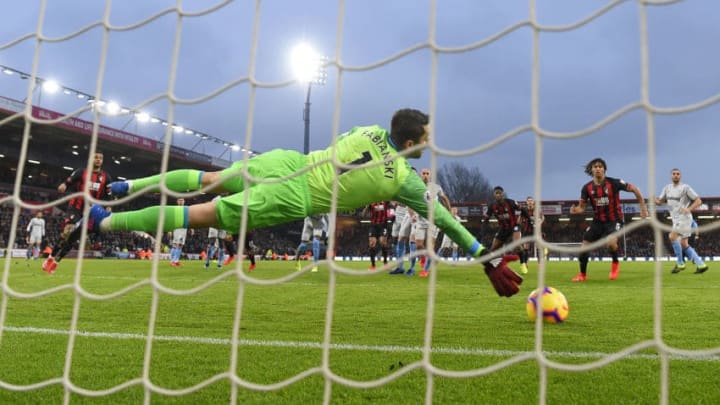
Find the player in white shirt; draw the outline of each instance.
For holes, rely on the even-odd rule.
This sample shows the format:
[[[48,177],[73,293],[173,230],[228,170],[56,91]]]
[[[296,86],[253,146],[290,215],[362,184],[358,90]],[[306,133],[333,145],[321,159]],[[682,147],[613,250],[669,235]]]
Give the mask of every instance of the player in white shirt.
[[[700,274],[708,270],[708,267],[697,254],[693,247],[688,244],[688,239],[692,233],[692,224],[693,222],[692,211],[701,205],[702,201],[695,191],[688,185],[681,182],[681,171],[675,167],[671,171],[671,183],[666,185],[663,189],[659,197],[656,198],[656,205],[667,204],[672,220],[672,230],[669,236],[677,262],[671,273],[677,273],[685,269],[684,255],[694,262],[697,266],[695,273]]]
[[[32,254],[33,260],[38,259],[41,248],[41,245],[45,235],[45,222],[42,211],[38,211],[35,217],[30,220],[26,230],[28,234],[28,250],[32,250]]]
[[[431,181],[431,172],[429,168],[423,168],[421,171],[421,177],[427,186],[426,199],[429,202],[437,199],[448,211],[452,208],[449,200],[444,191],[440,185]],[[427,219],[419,217],[416,223],[415,232],[414,230],[417,249],[425,249],[425,243],[431,238],[434,243],[438,235],[439,229],[433,225],[432,227]],[[422,270],[419,274],[419,277],[426,277],[429,275],[430,255],[425,255]]]
[[[453,241],[447,234],[443,234],[442,242],[436,254],[441,255],[442,249],[451,249],[451,255],[452,261],[459,261],[458,252],[458,244]],[[455,219],[459,222],[463,221],[459,216],[457,207],[451,207],[451,213]]]
[[[320,238],[327,233],[329,220],[327,214],[319,214],[315,215],[309,216],[304,219],[303,229],[301,236],[301,242],[296,251],[296,268],[298,272],[303,268],[300,262],[300,255],[306,251],[311,240],[312,240],[312,248],[314,265],[311,271],[313,272],[317,272],[318,268],[317,264],[320,256]]]
[[[221,269],[223,264],[224,256],[224,245],[226,236],[226,231],[210,227],[208,230],[208,242],[206,250],[206,258],[204,266],[205,270],[209,268],[210,262],[215,256],[217,253],[217,268]]]
[[[416,247],[414,238],[410,238],[412,227],[412,218],[415,213],[408,207],[396,201],[394,210],[395,218],[391,231],[391,235],[396,241],[396,257],[399,262],[398,267],[388,274],[401,274],[414,275],[415,256],[411,258],[411,265],[407,272],[405,272],[404,265],[404,256],[406,252],[406,245],[408,245],[410,255],[416,251]]]
[[[187,233],[187,228],[177,228],[172,233],[172,247],[170,253],[170,261],[171,266],[176,267],[181,266],[180,259],[182,252],[183,247],[186,241]],[[184,198],[177,198],[177,206],[183,206],[185,202]]]

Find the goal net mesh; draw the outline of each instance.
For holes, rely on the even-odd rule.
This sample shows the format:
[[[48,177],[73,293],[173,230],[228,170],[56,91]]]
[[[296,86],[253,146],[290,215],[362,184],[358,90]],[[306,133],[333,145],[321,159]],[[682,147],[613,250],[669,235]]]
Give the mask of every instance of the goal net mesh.
[[[338,276],[368,276],[346,268],[340,260],[325,263],[330,271],[322,341],[307,349],[321,349],[323,354],[320,363],[289,378],[268,384],[260,384],[239,376],[239,346],[251,344],[282,345],[282,342],[256,342],[243,338],[243,317],[245,292],[249,285],[261,285],[271,288],[287,284],[303,273],[294,273],[276,280],[262,280],[242,271],[242,260],[234,271],[225,272],[199,286],[184,288],[166,284],[160,276],[159,260],[153,260],[150,277],[120,290],[93,294],[84,282],[82,269],[88,231],[83,230],[76,267],[63,269],[74,274],[72,282],[32,293],[16,290],[10,282],[11,254],[5,257],[0,308],[0,344],[4,344],[9,333],[65,333],[68,337],[62,374],[40,377],[25,385],[0,380],[1,390],[32,392],[52,385],[63,386],[66,404],[75,395],[93,397],[110,396],[134,386],[143,387],[143,396],[136,400],[148,403],[154,395],[184,397],[220,381],[226,381],[230,387],[228,401],[236,404],[240,390],[275,391],[315,376],[325,379],[323,403],[332,401],[334,384],[363,389],[392,384],[413,370],[422,370],[427,377],[424,402],[434,403],[434,389],[437,377],[459,379],[489,375],[523,362],[535,361],[539,368],[538,402],[545,403],[548,389],[548,369],[579,372],[602,368],[625,357],[651,349],[659,353],[661,371],[659,403],[669,403],[669,358],[673,355],[712,356],[719,350],[683,351],[665,345],[659,332],[662,296],[660,262],[655,265],[655,315],[657,326],[655,338],[635,343],[617,352],[580,364],[564,363],[549,359],[543,351],[543,324],[538,320],[535,332],[536,350],[525,352],[491,354],[505,359],[495,364],[464,371],[437,368],[432,362],[434,325],[436,310],[437,277],[433,274],[429,280],[427,306],[417,309],[425,312],[425,343],[421,360],[391,370],[382,377],[365,381],[343,377],[330,367],[330,352],[340,346],[333,343],[334,300],[338,292]],[[652,7],[672,7],[676,1],[637,1],[639,50],[641,68],[640,99],[624,106],[584,129],[565,132],[551,132],[540,125],[541,75],[541,39],[543,35],[560,35],[592,25],[625,2],[612,0],[573,23],[565,25],[544,25],[538,20],[535,0],[529,1],[528,17],[486,37],[468,38],[462,45],[446,46],[439,39],[435,24],[440,9],[451,5],[432,0],[424,6],[429,7],[428,38],[363,66],[344,61],[344,26],[353,16],[345,11],[349,3],[338,1],[334,52],[326,64],[335,78],[331,86],[334,101],[332,134],[341,134],[341,108],[344,98],[343,86],[350,73],[371,74],[424,52],[430,60],[426,81],[417,92],[417,97],[425,97],[430,117],[435,116],[439,106],[438,64],[441,59],[453,54],[478,53],[489,47],[501,47],[515,32],[530,30],[530,93],[528,122],[475,147],[460,151],[446,150],[431,139],[429,150],[432,171],[437,172],[438,157],[467,157],[488,151],[524,133],[533,133],[535,146],[535,201],[542,201],[544,148],[548,141],[572,139],[590,135],[625,115],[637,111],[644,112],[647,123],[649,196],[656,195],[654,122],[656,114],[680,114],[699,110],[718,101],[718,95],[690,105],[662,109],[652,103],[649,94],[648,41],[648,10]],[[174,123],[182,113],[182,108],[222,98],[224,93],[238,86],[247,86],[248,106],[241,144],[249,148],[257,134],[252,120],[258,109],[257,90],[297,86],[294,79],[264,82],[257,79],[256,62],[261,53],[271,51],[262,48],[263,9],[275,5],[257,0],[252,7],[242,8],[248,14],[236,16],[251,44],[247,55],[248,75],[225,83],[193,99],[177,97],[175,89],[178,79],[178,59],[184,42],[183,29],[191,29],[193,20],[224,12],[233,1],[218,2],[205,9],[187,10],[188,2],[177,1],[177,6],[155,12],[144,19],[123,25],[113,24],[112,1],[105,2],[104,16],[88,25],[60,36],[44,35],[43,23],[48,2],[42,0],[35,30],[0,45],[0,53],[32,43],[34,55],[30,79],[36,78],[46,45],[71,41],[91,30],[103,30],[99,67],[91,95],[97,100],[103,100],[108,51],[113,45],[112,36],[120,32],[144,31],[157,20],[172,20],[176,31],[170,45],[166,87],[160,94],[134,104],[133,110],[137,111],[159,99],[168,99],[167,123]],[[170,339],[155,332],[160,302],[170,296],[176,302],[197,300],[217,285],[233,278],[239,279],[236,293],[222,310],[231,311],[233,325],[231,339],[207,338],[197,344],[225,344],[230,346],[227,371],[182,388],[172,388],[154,383],[152,366],[155,345]],[[94,201],[87,192],[71,194],[43,206],[31,205],[21,199],[23,174],[26,170],[32,129],[41,124],[55,125],[82,114],[91,114],[93,123],[89,157],[96,148],[103,112],[86,105],[61,117],[49,120],[32,116],[32,103],[27,102],[22,110],[0,121],[0,126],[23,119],[22,143],[13,192],[0,199],[0,203],[13,205],[11,218],[2,225],[9,237],[8,246],[13,246],[21,233],[21,210],[63,206],[70,198],[81,195],[88,201]],[[143,372],[134,378],[110,387],[96,390],[73,376],[86,375],[74,368],[73,355],[92,343],[102,350],[105,340],[93,340],[111,335],[117,338],[138,340],[136,348],[143,360]],[[145,329],[136,331],[86,331],[81,326],[82,302],[121,300],[148,286],[153,290],[147,308],[127,308],[147,313]],[[10,325],[7,321],[8,314],[28,300],[45,300],[56,294],[73,294],[74,302],[71,313],[56,314],[70,320],[66,331]],[[576,255],[580,248],[574,244],[548,245],[537,229],[535,235],[526,235],[523,241],[532,241],[539,250],[548,247],[564,256]],[[165,143],[160,169],[166,172],[175,129],[168,124],[162,138]],[[654,230],[657,257],[664,255],[662,248],[663,235],[669,228],[653,218],[649,220]],[[167,205],[171,198],[200,194],[172,192],[163,184],[160,203]],[[27,80],[27,99],[32,101],[36,90],[32,80]],[[538,285],[545,282],[545,261],[540,259]],[[330,223],[330,251],[335,245],[335,220]],[[627,232],[646,226],[638,221],[626,226]],[[123,198],[110,204],[120,207],[133,198]],[[190,327],[177,318],[177,328]],[[493,327],[478,324],[477,331]],[[374,349],[357,345],[352,350]],[[238,159],[248,159],[252,156],[246,152]],[[536,286],[524,286],[522,294]],[[242,250],[244,240],[242,235],[238,245]],[[369,105],[371,99],[355,105]],[[589,248],[603,248],[599,242]],[[457,265],[479,266],[471,262]],[[398,347],[397,351],[413,349]],[[159,228],[156,237],[163,236]]]

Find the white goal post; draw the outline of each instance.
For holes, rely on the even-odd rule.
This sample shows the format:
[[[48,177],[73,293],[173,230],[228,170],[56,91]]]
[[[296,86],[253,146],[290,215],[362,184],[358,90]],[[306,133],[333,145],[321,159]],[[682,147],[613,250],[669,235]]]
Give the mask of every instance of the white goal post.
[[[141,388],[139,401],[149,405],[156,396],[179,397],[183,400],[218,382],[228,385],[227,401],[231,403],[242,402],[241,390],[260,394],[285,389],[301,381],[320,377],[324,383],[322,403],[343,402],[333,392],[333,386],[343,385],[348,402],[364,402],[368,397],[355,396],[355,391],[391,386],[413,371],[427,382],[422,400],[427,404],[438,402],[435,378],[460,379],[500,373],[517,364],[534,362],[537,366],[537,403],[547,403],[551,372],[584,372],[601,368],[617,360],[648,350],[656,350],[659,354],[657,365],[661,388],[657,399],[660,404],[669,404],[670,390],[669,359],[671,355],[717,356],[717,348],[698,350],[680,350],[669,346],[660,333],[590,363],[559,363],[548,359],[543,352],[544,327],[539,316],[535,332],[527,337],[535,340],[535,350],[526,352],[495,351],[480,347],[474,351],[504,359],[487,366],[481,361],[475,370],[461,371],[438,367],[434,355],[436,300],[442,288],[433,275],[428,278],[427,296],[422,299],[416,310],[425,312],[423,359],[407,367],[401,362],[395,363],[384,375],[368,381],[343,377],[329,367],[330,349],[341,346],[334,341],[353,338],[345,336],[339,339],[333,335],[334,312],[342,276],[369,277],[367,272],[350,272],[341,260],[324,262],[330,273],[326,286],[328,301],[320,341],[303,349],[319,352],[316,363],[289,379],[270,384],[262,384],[241,378],[237,372],[242,361],[238,356],[238,346],[246,343],[244,322],[253,322],[242,318],[247,286],[278,286],[293,280],[296,273],[268,281],[257,274],[244,273],[239,264],[236,271],[225,272],[199,287],[186,289],[163,284],[158,276],[159,266],[156,257],[146,279],[119,290],[97,294],[88,291],[82,271],[83,253],[87,248],[87,231],[83,229],[78,267],[66,270],[75,276],[65,284],[49,285],[41,291],[29,294],[14,289],[10,279],[12,254],[0,259],[4,267],[0,308],[0,346],[5,342],[3,335],[14,333],[52,333],[32,325],[16,325],[11,322],[31,322],[32,319],[18,319],[15,312],[25,301],[46,299],[51,302],[53,294],[73,294],[73,311],[59,315],[50,310],[45,316],[62,318],[68,328],[62,332],[67,339],[63,371],[61,375],[42,376],[28,384],[16,384],[0,378],[0,390],[27,395],[28,402],[39,402],[38,391],[48,387],[62,389],[66,405],[78,397],[107,397],[130,388]],[[1,225],[9,246],[15,245],[22,230],[24,210],[35,209],[20,198],[28,168],[34,163],[31,153],[33,133],[49,126],[76,125],[89,121],[89,156],[96,150],[107,120],[112,119],[105,100],[108,93],[105,82],[114,75],[122,75],[108,56],[115,34],[137,35],[135,41],[142,41],[142,35],[157,21],[173,27],[164,49],[156,49],[150,57],[163,58],[161,66],[169,66],[158,94],[134,102],[124,113],[128,120],[138,118],[139,111],[157,102],[167,102],[167,113],[161,121],[164,126],[156,148],[163,156],[157,167],[164,173],[168,171],[170,157],[179,152],[173,148],[173,138],[189,132],[200,140],[207,135],[179,125],[185,107],[207,103],[235,103],[226,93],[240,86],[246,86],[247,120],[234,128],[238,144],[225,147],[244,145],[237,160],[250,159],[254,152],[248,149],[257,138],[269,136],[256,130],[254,118],[285,105],[282,101],[259,91],[285,88],[297,84],[294,79],[256,71],[261,59],[282,60],[263,44],[266,18],[277,18],[276,9],[286,7],[286,2],[247,2],[219,1],[196,10],[188,10],[193,2],[178,0],[166,9],[159,9],[150,2],[132,2],[132,7],[152,12],[122,26],[114,17],[113,10],[125,2],[106,0],[104,7],[88,24],[60,33],[48,33],[43,21],[67,18],[54,2],[40,0],[36,15],[25,23],[25,29],[0,43],[0,55],[8,66],[1,73],[3,82],[20,71],[11,69],[12,53],[27,45],[32,46],[32,60],[21,60],[27,67],[21,100],[4,101],[1,109],[9,115],[0,121],[0,128],[8,128],[19,120],[24,124],[16,135],[22,140],[12,193],[0,198],[0,203],[11,206],[9,220]],[[543,171],[547,159],[543,148],[551,142],[570,142],[574,139],[590,135],[630,113],[644,114],[647,124],[647,134],[642,134],[648,145],[648,195],[653,196],[657,162],[654,154],[657,137],[654,124],[657,114],[679,114],[693,112],[718,102],[720,98],[717,94],[702,101],[671,108],[662,108],[653,104],[649,96],[650,87],[648,10],[654,6],[673,7],[678,0],[639,0],[633,18],[639,28],[636,37],[627,41],[637,45],[641,67],[637,99],[612,111],[605,111],[589,125],[579,129],[565,128],[562,132],[543,126],[543,114],[558,113],[541,108],[542,70],[552,66],[552,53],[546,59],[540,38],[546,35],[569,35],[603,21],[609,13],[620,11],[623,1],[595,2],[598,6],[579,19],[560,25],[545,24],[538,16],[538,0],[527,1],[527,17],[491,33],[473,32],[461,44],[447,44],[444,39],[445,32],[438,30],[438,21],[450,14],[459,19],[467,17],[453,3],[434,0],[427,2],[405,1],[404,8],[428,7],[427,17],[415,19],[415,29],[427,29],[427,39],[388,51],[384,50],[374,53],[369,63],[361,64],[346,57],[347,25],[364,25],[368,31],[375,28],[371,19],[358,21],[346,9],[353,7],[371,8],[369,15],[402,14],[393,1],[368,2],[340,0],[331,4],[337,8],[335,19],[311,22],[334,27],[334,36],[325,42],[334,45],[334,54],[329,56],[325,67],[330,71],[327,93],[332,95],[332,120],[333,142],[345,128],[344,113],[352,109],[365,109],[368,116],[377,118],[372,99],[348,100],[346,89],[353,86],[371,89],[381,99],[384,91],[373,83],[373,78],[400,65],[405,69],[420,57],[426,57],[423,67],[405,73],[414,93],[404,99],[425,104],[431,117],[445,115],[445,121],[456,115],[474,115],[484,105],[468,105],[466,110],[448,112],[447,98],[455,97],[443,91],[441,71],[455,67],[443,63],[457,55],[480,53],[489,47],[508,47],[508,58],[518,47],[515,41],[523,32],[529,67],[528,77],[517,78],[528,83],[530,97],[521,105],[528,109],[527,121],[486,138],[469,130],[467,136],[479,138],[476,146],[461,150],[446,150],[431,138],[427,152],[433,173],[437,174],[438,158],[484,158],[524,134],[529,134],[534,145],[534,156],[511,157],[535,161],[533,197],[542,202],[543,190],[550,186]],[[232,281],[238,283],[237,293],[227,305],[233,315],[228,335],[222,343],[230,346],[223,370],[197,384],[178,388],[155,382],[151,367],[154,345],[164,341],[154,333],[159,321],[158,309],[161,296],[189,302],[204,294],[212,294],[212,287]],[[94,344],[102,351],[102,344],[91,340],[99,335],[83,331],[80,317],[83,301],[121,301],[127,295],[141,293],[145,287],[151,290],[152,299],[147,308],[132,308],[127,311],[148,311],[146,328],[139,333],[132,331],[107,331],[119,339],[142,339],[137,348],[143,363],[142,373],[104,389],[93,389],[92,382],[79,377],[74,367],[73,356],[88,344]],[[250,44],[247,54],[237,55],[234,49],[226,49],[207,42],[198,53],[198,59],[217,52],[225,53],[230,70],[239,58],[248,68],[248,73],[223,83],[213,83],[214,88],[186,98],[176,95],[179,84],[214,79],[211,73],[196,77],[186,71],[179,61],[185,45],[191,43],[196,21],[233,9],[232,26],[204,27],[214,35],[237,37],[237,41]],[[43,94],[40,85],[50,80],[41,76],[49,64],[62,64],[65,60],[58,54],[80,52],[99,46],[96,74],[74,87],[88,86],[87,92],[74,92],[73,97],[84,98],[83,106],[62,111],[62,117],[33,116],[33,101]],[[561,252],[550,250],[549,260],[572,260],[580,246],[580,242],[565,242],[555,244],[569,250]],[[647,221],[656,231],[656,257],[665,255],[662,248],[667,226],[652,218]],[[477,329],[482,332],[508,327],[512,323],[489,319]],[[656,290],[654,319],[659,331],[662,311],[661,290]],[[84,33],[94,30],[102,31],[101,40],[96,43],[82,42]],[[178,197],[163,184],[160,195],[162,205],[171,204],[169,198]],[[483,102],[492,103],[506,96],[500,88],[498,94],[482,95]],[[660,261],[655,264],[655,286],[663,286]],[[50,201],[39,207],[48,208],[67,203],[69,195],[60,200]],[[334,218],[329,226],[330,250],[335,246]],[[143,142],[117,129],[116,134],[127,142]],[[127,198],[109,203],[118,209],[133,200]],[[482,63],[478,66],[472,79],[484,80]],[[6,5],[6,19],[15,18],[14,6]],[[537,250],[542,246],[541,233],[537,229],[534,242]],[[157,81],[143,83],[140,76],[141,86],[157,89]],[[462,261],[458,266],[479,266],[475,261]],[[270,347],[281,347],[279,341],[262,341]],[[91,168],[92,160],[84,155],[83,167]],[[545,280],[545,266],[540,265],[539,280]],[[74,79],[79,81],[88,74],[84,68]],[[397,354],[417,348],[397,347]],[[634,222],[626,228],[632,230],[644,225]],[[204,343],[216,344],[215,337],[209,337]],[[498,302],[491,303],[504,312],[508,307],[502,307]],[[386,119],[390,112],[385,111],[377,120]],[[523,293],[537,286],[525,284]],[[309,115],[310,88],[308,84],[307,105]],[[183,320],[179,319],[176,326],[181,329]],[[468,84],[467,91],[473,92],[472,84]],[[347,344],[353,351],[359,346]],[[335,205],[330,217],[338,212]],[[49,9],[58,15],[47,15]],[[377,283],[386,281],[377,276]],[[302,325],[308,329],[317,325]],[[229,121],[236,117],[222,117]],[[504,163],[512,159],[504,156]],[[358,328],[366,327],[358,321]],[[83,215],[88,220],[87,208]],[[200,308],[209,311],[215,308]]]

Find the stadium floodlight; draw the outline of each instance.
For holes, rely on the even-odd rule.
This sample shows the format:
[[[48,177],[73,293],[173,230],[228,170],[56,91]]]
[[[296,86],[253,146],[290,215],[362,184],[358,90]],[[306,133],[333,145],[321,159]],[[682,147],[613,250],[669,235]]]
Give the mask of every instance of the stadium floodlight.
[[[66,166],[61,167],[65,170],[69,171],[73,171],[74,169],[72,167]]]
[[[232,145],[231,147],[233,151],[238,151],[242,148],[238,145]]]
[[[172,127],[174,132],[177,133],[182,133],[184,130],[185,129],[181,126],[177,125],[173,125]]]
[[[40,164],[40,162],[36,160],[30,159],[28,159],[27,162],[30,163],[38,165]]]
[[[61,89],[61,86],[54,80],[45,80],[42,84],[42,90],[50,94],[53,94],[57,92]]]
[[[117,102],[111,101],[105,105],[105,112],[111,115],[117,115],[120,111],[120,106]]]
[[[297,80],[303,83],[307,83],[307,88],[306,99],[303,112],[304,130],[304,140],[303,151],[305,154],[309,153],[310,113],[310,101],[312,84],[323,85],[327,82],[326,63],[326,58],[319,55],[311,46],[306,43],[301,43],[294,48],[291,55],[292,66]]]
[[[291,55],[292,61],[292,66],[296,79],[304,83],[314,81],[320,58],[316,51],[307,43],[301,43],[294,48]]]

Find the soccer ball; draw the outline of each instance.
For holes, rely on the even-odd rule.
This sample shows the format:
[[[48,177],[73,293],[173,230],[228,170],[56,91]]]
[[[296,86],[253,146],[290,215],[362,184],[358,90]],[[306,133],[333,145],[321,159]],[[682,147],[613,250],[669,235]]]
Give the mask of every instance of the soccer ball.
[[[542,291],[542,314],[544,322],[556,324],[564,321],[568,318],[569,309],[568,302],[565,296],[559,291],[552,287],[546,287],[541,289],[537,289],[531,292],[527,299],[526,308],[528,317],[532,322],[536,319],[538,308],[538,304],[540,300],[540,294]]]

